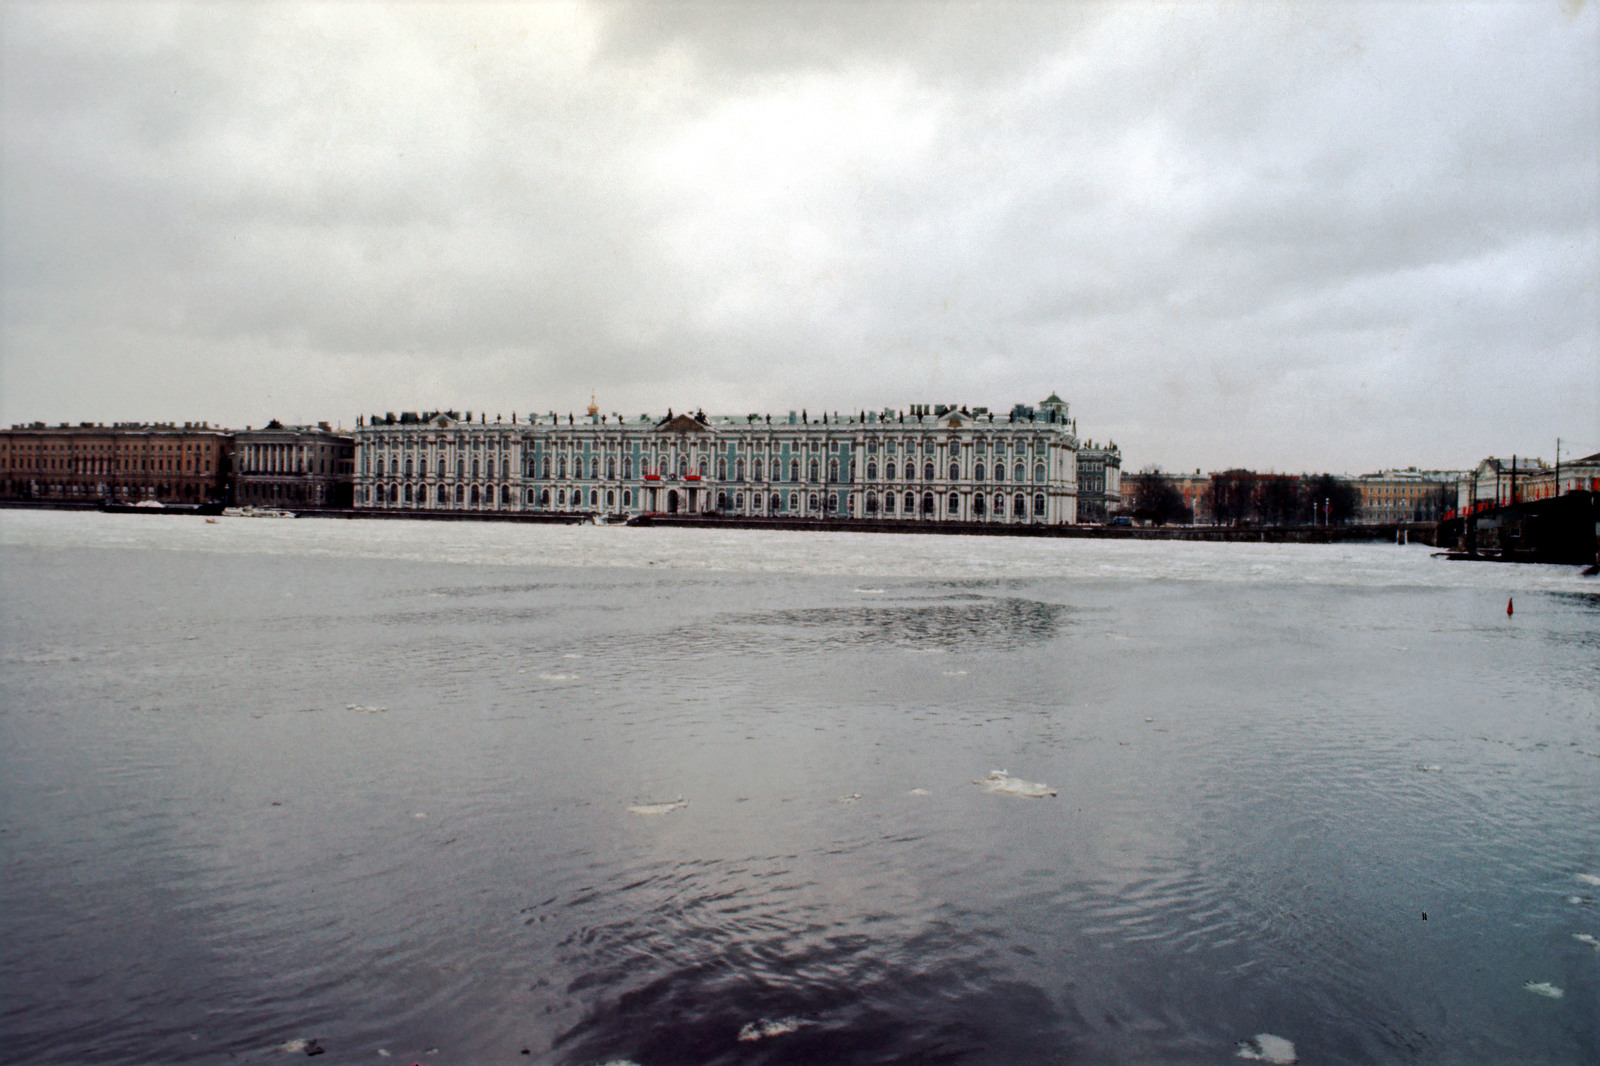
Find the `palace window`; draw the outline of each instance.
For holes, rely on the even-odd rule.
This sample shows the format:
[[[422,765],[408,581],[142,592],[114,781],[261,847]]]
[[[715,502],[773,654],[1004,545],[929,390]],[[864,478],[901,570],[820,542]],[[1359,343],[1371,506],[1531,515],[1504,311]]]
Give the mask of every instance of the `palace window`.
[[[808,512],[815,513],[819,507],[819,498],[814,492],[808,496]]]
[[[960,470],[958,461],[952,461],[949,465],[949,479],[953,481],[960,479]]]
[[[1005,469],[1003,461],[996,461],[994,468],[994,479],[998,482],[1003,482],[1005,479]]]
[[[934,496],[931,492],[923,493],[922,502],[922,514],[926,516],[932,516],[935,511],[935,507]]]
[[[495,460],[491,458],[487,460],[486,467],[486,474],[487,478],[492,479],[495,477]]]
[[[985,497],[979,493],[973,496],[973,512],[975,517],[983,517],[985,513]]]
[[[836,459],[830,459],[828,479],[831,482],[839,482],[839,461]]]
[[[742,458],[736,461],[735,468],[735,481],[745,481],[745,462]]]
[[[728,498],[726,492],[718,491],[716,506],[718,511],[726,511],[728,508]]]
[[[1035,463],[1034,472],[1034,480],[1041,483],[1046,480],[1045,471],[1045,465],[1043,462]]]
[[[884,509],[886,513],[893,514],[896,509],[896,496],[894,492],[885,493],[884,500]]]
[[[808,465],[808,482],[815,483],[818,481],[819,469],[818,459],[812,458]],[[815,446],[815,441],[812,445]]]
[[[616,480],[616,459],[613,457],[607,459],[606,472],[606,476],[608,480]]]
[[[792,483],[798,483],[800,479],[800,464],[797,458],[790,461],[789,472],[789,481]]]
[[[724,457],[718,459],[717,468],[717,480],[722,481],[727,480],[727,459]],[[726,496],[719,496],[719,509],[725,507],[723,501]]]
[[[885,471],[885,480],[894,480],[896,477],[896,466],[893,460],[886,462]]]
[[[1021,482],[1025,480],[1025,468],[1023,463],[1019,461],[1014,466],[1013,472],[1015,481]]]
[[[960,499],[957,493],[953,492],[949,494],[947,502],[949,516],[954,517],[959,514],[960,506]]]
[[[869,460],[866,464],[866,479],[874,482],[877,478],[877,465],[875,460]],[[875,508],[869,508],[870,511]]]
[[[615,504],[615,491],[608,489],[606,493],[606,506],[608,510],[614,508]]]
[[[878,498],[875,492],[868,492],[865,497],[865,508],[867,515],[876,514],[878,510]]]
[[[1042,494],[1035,494],[1034,499],[1034,515],[1037,517],[1044,517],[1046,510],[1045,496]]]
[[[935,477],[935,472],[934,463],[930,460],[925,463],[923,473],[925,481],[932,481]]]
[[[480,505],[481,499],[479,486],[473,485],[470,491],[470,505],[475,506]]]
[[[631,490],[625,489],[622,494],[622,505],[624,509],[631,508],[632,504],[632,497]]]
[[[471,468],[471,475],[473,479],[477,479],[480,474],[480,460],[476,457],[472,459]],[[477,499],[474,499],[473,503],[477,503]],[[474,492],[476,495],[476,488]]]
[[[977,481],[985,480],[987,471],[984,463],[981,460],[976,463],[974,468],[973,479]]]
[[[773,513],[778,513],[783,510],[782,497],[777,493],[772,493],[770,500],[770,507]]]
[[[1005,513],[1005,498],[1003,494],[996,494],[994,498],[994,512],[997,517],[1003,517]]]

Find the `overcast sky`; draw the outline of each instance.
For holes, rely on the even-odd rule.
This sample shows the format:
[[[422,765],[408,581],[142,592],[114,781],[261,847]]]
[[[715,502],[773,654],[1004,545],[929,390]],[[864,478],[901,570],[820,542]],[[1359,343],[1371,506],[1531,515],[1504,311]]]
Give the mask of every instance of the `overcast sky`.
[[[446,407],[494,413],[583,409],[593,389],[606,412],[852,410],[944,402],[1004,408],[1060,391],[1085,437],[1119,443],[1126,468],[1330,470],[1468,466],[1486,454],[1569,455],[1600,451],[1600,11],[1573,0],[1492,3],[728,4],[4,4],[3,18],[3,276],[0,420],[343,421],[362,413]]]

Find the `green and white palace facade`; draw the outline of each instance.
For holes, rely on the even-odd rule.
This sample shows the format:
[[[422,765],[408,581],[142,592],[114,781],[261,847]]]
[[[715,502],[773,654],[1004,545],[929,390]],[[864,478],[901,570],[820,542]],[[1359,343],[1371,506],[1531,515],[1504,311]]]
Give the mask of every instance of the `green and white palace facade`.
[[[354,498],[357,509],[386,511],[537,512],[629,517],[647,514],[715,514],[732,517],[849,518],[892,521],[1068,524],[1077,521],[1079,442],[1065,402],[1054,395],[1036,406],[1018,405],[1006,414],[944,407],[834,415],[708,417],[702,413],[632,418],[600,414],[593,404],[585,416],[547,414],[493,421],[439,412],[358,418]]]

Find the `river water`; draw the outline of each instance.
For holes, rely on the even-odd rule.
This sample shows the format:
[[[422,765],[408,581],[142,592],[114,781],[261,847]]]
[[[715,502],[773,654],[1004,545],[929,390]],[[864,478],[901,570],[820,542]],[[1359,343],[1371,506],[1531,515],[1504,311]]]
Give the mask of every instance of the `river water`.
[[[993,538],[59,514],[0,512],[0,863],[0,1061],[36,1063],[286,1063],[321,1049],[326,1063],[1222,1063],[1242,1061],[1480,1063],[1600,1062],[1600,584],[1568,568],[1441,562],[1423,547],[1036,541]]]

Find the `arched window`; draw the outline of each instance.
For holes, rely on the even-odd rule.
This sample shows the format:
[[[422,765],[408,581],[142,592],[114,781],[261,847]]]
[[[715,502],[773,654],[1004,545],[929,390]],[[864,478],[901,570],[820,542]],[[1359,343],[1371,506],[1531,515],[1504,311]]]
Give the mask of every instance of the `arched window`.
[[[475,485],[471,487],[470,496],[470,502],[472,506],[476,506],[480,505],[480,488]]]
[[[405,472],[404,476],[409,479],[413,477],[413,463],[411,459],[407,459],[405,462]]]
[[[887,492],[884,497],[884,509],[887,514],[893,514],[896,510],[896,494],[892,492]]]
[[[591,480],[599,480],[600,476],[600,467],[598,458],[596,457],[590,459],[589,468],[589,476]],[[595,502],[595,495],[591,492],[591,503]]]
[[[567,461],[565,456],[560,456],[557,462],[557,477],[564,480],[567,476]]]
[[[1046,509],[1044,494],[1035,494],[1034,499],[1034,513],[1035,517],[1044,517]]]
[[[955,517],[959,515],[960,507],[960,496],[956,493],[950,493],[947,501],[948,513],[948,517]]]
[[[904,494],[903,501],[903,509],[905,514],[909,516],[915,513],[915,494],[909,491]]]
[[[383,477],[385,472],[384,461],[381,457],[376,460],[376,470],[375,472],[377,477]]]
[[[934,463],[930,460],[924,464],[923,476],[925,481],[932,481],[935,477],[935,470]]]
[[[708,474],[708,464],[706,459],[702,457],[699,461],[697,469],[700,477],[705,478]]]
[[[977,481],[985,480],[987,471],[984,463],[980,460],[974,465],[973,479]]]
[[[828,478],[829,482],[839,482],[839,463],[837,459],[830,459]]]
[[[606,471],[606,476],[608,480],[615,480],[617,471],[615,457],[607,458]]]
[[[819,478],[819,462],[814,458],[808,462],[808,481],[815,484]]]
[[[869,459],[866,464],[866,479],[874,482],[877,478],[877,465],[875,460]],[[876,509],[872,507],[869,507],[869,511]]]
[[[419,460],[418,467],[418,476],[421,478],[425,478],[428,476],[427,471],[427,458],[423,458]]]
[[[745,461],[742,459],[738,459],[735,465],[735,481],[745,481]]]
[[[557,491],[557,505],[560,507],[565,507],[566,503],[566,489],[562,489]]]
[[[772,493],[770,500],[770,507],[773,512],[777,513],[782,511],[782,497],[777,493]]]
[[[815,513],[819,507],[819,499],[817,494],[813,493],[808,496],[808,512]]]
[[[535,489],[529,488],[526,493],[526,503],[531,506],[535,504]]]
[[[464,500],[464,487],[458,484],[455,489],[455,503],[460,506]]]
[[[724,511],[728,509],[728,498],[726,492],[719,491],[717,495],[717,501],[716,506],[718,511]]]
[[[891,460],[885,464],[885,480],[894,480],[896,477],[896,464]]]
[[[985,513],[985,497],[979,493],[973,496],[973,511],[974,517],[983,517]]]
[[[413,504],[413,487],[408,483],[404,488],[403,496],[404,502],[408,505]]]
[[[551,462],[549,456],[542,457],[540,465],[540,477],[548,480],[551,476]]]
[[[681,478],[686,476],[688,472],[688,461],[687,456],[680,456],[678,463],[678,476]]]
[[[1024,464],[1020,461],[1015,463],[1013,470],[1014,480],[1021,482],[1025,480],[1025,471]]]
[[[789,481],[792,483],[798,483],[800,478],[800,464],[797,458],[790,461],[789,472]]]
[[[492,458],[487,460],[486,467],[486,477],[489,479],[494,479],[495,475],[495,462]]]
[[[632,504],[632,497],[631,490],[625,489],[622,494],[622,505],[624,509],[631,508]]]
[[[867,514],[871,515],[877,513],[878,509],[878,498],[875,492],[868,492],[865,497],[865,509]],[[869,462],[869,471],[872,465]]]
[[[1005,513],[1005,498],[1003,494],[997,493],[994,498],[993,509],[996,517],[1004,517]]]
[[[722,481],[727,480],[727,461],[725,457],[719,457],[717,465],[717,480]],[[719,497],[719,509],[725,505],[721,503]]]
[[[623,458],[622,476],[624,480],[631,480],[633,477],[633,465],[631,455]]]
[[[388,495],[390,504],[399,502],[399,489],[398,485],[390,485]],[[165,486],[161,486],[158,490],[158,494],[165,494]]]
[[[1022,518],[1026,516],[1026,505],[1025,498],[1020,492],[1013,497],[1013,517],[1018,518]]]
[[[744,497],[742,491],[734,494],[734,508],[736,512],[742,512],[744,508]]]
[[[477,479],[479,476],[480,466],[478,458],[473,458],[471,466],[471,475],[473,479]]]
[[[538,503],[542,507],[549,507],[551,500],[550,490],[548,488],[541,490]]]
[[[950,480],[954,481],[960,479],[960,467],[957,461],[952,460],[949,465],[948,474]]]
[[[1034,472],[1034,481],[1040,484],[1046,480],[1045,469],[1045,465],[1043,462],[1035,463]]]
[[[930,492],[925,492],[922,498],[922,514],[926,516],[932,516],[935,510],[934,495]]]
[[[589,495],[589,505],[591,509],[598,508],[599,502],[598,490],[591,489]]]
[[[798,494],[790,491],[788,501],[788,509],[793,512],[798,512]]]
[[[994,466],[994,479],[998,482],[1003,482],[1005,479],[1005,467],[1003,461],[997,461]]]

